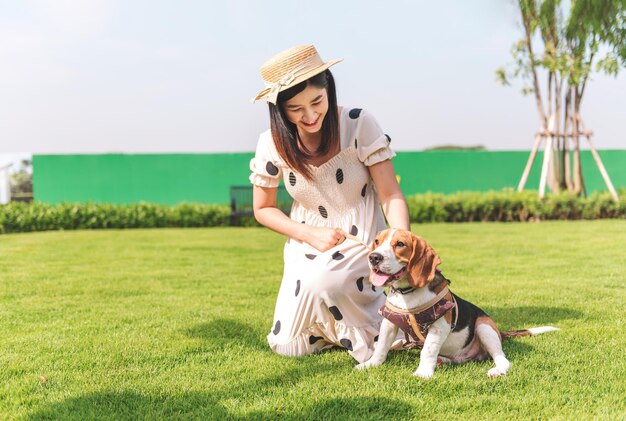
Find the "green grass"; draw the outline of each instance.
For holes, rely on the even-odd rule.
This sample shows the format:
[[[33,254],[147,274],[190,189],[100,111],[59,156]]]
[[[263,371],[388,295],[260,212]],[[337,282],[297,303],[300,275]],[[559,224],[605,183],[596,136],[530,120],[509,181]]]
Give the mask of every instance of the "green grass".
[[[626,222],[618,220],[516,224],[434,224],[413,226],[413,230],[428,239],[443,258],[442,270],[453,282],[452,291],[484,308],[503,329],[551,324],[563,331],[505,342],[504,349],[513,365],[507,377],[489,380],[485,375],[492,362],[472,363],[438,369],[434,378],[426,382],[411,376],[419,359],[416,351],[393,353],[382,367],[363,372],[352,370],[355,363],[346,352],[336,351],[300,358],[286,358],[271,353],[264,339],[271,327],[274,303],[281,277],[283,237],[262,228],[230,228],[52,232],[0,235],[0,419],[266,419],[280,416],[289,419],[532,419],[623,419],[626,415],[625,309],[626,271]]]

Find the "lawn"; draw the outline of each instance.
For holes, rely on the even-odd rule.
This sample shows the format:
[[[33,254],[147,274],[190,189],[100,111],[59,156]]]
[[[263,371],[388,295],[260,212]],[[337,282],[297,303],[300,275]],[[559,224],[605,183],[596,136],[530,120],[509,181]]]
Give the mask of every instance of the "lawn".
[[[0,419],[267,419],[279,416],[285,419],[532,419],[624,419],[626,415],[626,315],[626,220],[571,222],[413,225],[413,230],[428,239],[443,259],[442,268],[457,294],[483,307],[504,330],[548,324],[560,327],[562,331],[504,342],[504,348],[513,366],[505,378],[487,379],[491,361],[439,368],[429,382],[411,376],[420,355],[415,351],[393,353],[382,367],[363,372],[352,370],[355,362],[342,350],[296,359],[271,354],[264,337],[271,328],[274,302],[281,278],[283,237],[263,228],[239,228],[84,231],[0,235]]]

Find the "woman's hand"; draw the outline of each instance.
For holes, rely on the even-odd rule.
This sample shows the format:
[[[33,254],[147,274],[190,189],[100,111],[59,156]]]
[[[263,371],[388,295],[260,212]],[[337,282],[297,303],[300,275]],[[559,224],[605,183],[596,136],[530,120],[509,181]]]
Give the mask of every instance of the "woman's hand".
[[[337,228],[334,229],[321,227],[307,226],[307,233],[303,240],[305,242],[321,252],[324,252],[334,247],[344,241],[346,237],[341,229]]]

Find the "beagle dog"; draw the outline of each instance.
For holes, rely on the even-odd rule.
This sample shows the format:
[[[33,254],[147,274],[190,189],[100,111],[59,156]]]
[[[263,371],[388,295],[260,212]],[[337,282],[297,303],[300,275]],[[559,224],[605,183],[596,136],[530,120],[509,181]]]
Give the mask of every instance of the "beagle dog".
[[[494,322],[483,310],[451,293],[448,288],[449,282],[436,267],[442,262],[435,251],[421,238],[407,230],[389,229],[378,233],[368,256],[371,271],[370,282],[377,287],[388,286],[387,301],[379,312],[384,317],[373,355],[369,360],[355,367],[361,369],[378,366],[384,362],[400,328],[405,334],[405,348],[421,348],[419,365],[413,375],[425,379],[432,377],[436,366],[448,363],[461,363],[472,360],[481,361],[491,357],[495,363],[495,367],[489,369],[487,374],[490,378],[505,375],[511,366],[503,351],[501,341],[508,338],[534,335],[560,329],[546,326],[520,330],[500,332]]]

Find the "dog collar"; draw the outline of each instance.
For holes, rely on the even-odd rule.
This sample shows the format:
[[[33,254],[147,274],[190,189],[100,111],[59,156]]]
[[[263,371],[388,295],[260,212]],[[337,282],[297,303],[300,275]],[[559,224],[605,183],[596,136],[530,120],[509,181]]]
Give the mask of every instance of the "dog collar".
[[[403,295],[411,293],[417,289],[418,288],[412,287],[400,288],[396,288],[392,286],[390,286],[390,288],[391,292],[395,293],[399,293]],[[436,273],[441,275],[441,271],[438,269],[436,269]],[[446,280],[448,283],[450,282]]]
[[[396,288],[392,286],[390,286],[390,288],[391,292],[395,293],[399,293],[403,295],[411,293],[417,289],[418,288],[413,287],[401,288]]]

